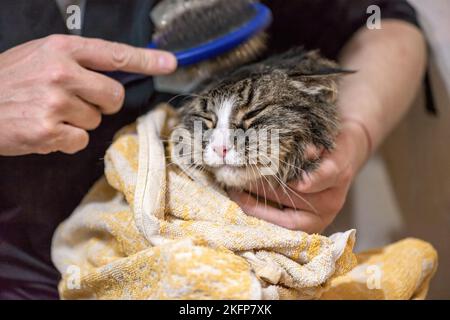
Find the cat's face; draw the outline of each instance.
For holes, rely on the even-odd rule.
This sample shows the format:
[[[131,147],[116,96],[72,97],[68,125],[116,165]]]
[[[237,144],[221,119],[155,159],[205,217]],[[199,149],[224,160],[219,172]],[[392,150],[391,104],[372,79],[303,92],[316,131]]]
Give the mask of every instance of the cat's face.
[[[266,179],[271,182],[283,182],[300,177],[303,170],[307,171],[314,167],[316,161],[305,158],[305,148],[311,144],[329,149],[333,146],[333,140],[336,129],[336,111],[334,105],[336,93],[336,84],[333,77],[304,75],[294,77],[284,68],[278,66],[276,62],[245,67],[217,82],[213,82],[197,96],[181,109],[180,124],[172,135],[172,155],[173,161],[187,170],[196,169],[206,170],[212,173],[218,182],[228,187],[245,188],[250,183],[259,179]]]

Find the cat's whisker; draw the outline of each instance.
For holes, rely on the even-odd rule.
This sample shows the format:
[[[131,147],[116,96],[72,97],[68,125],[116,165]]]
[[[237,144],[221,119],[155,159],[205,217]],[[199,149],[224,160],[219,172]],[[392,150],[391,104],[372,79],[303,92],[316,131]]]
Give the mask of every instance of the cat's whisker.
[[[308,201],[296,191],[290,187],[280,179],[279,178],[279,182],[282,186],[283,184],[287,189],[293,193],[309,206],[312,211],[317,214],[318,212],[316,208]],[[284,190],[284,187],[283,188]]]
[[[247,197],[247,199],[245,203],[245,207],[247,205],[251,195],[249,193],[249,197]],[[255,179],[256,178],[255,175],[255,174],[252,169],[252,175]]]
[[[275,175],[272,175],[273,177],[283,189],[283,191],[286,195],[291,203],[293,208],[296,208],[295,203],[288,193],[283,185],[284,184],[280,178]],[[262,175],[257,166],[256,168],[260,173]],[[275,193],[276,195],[276,192]]]
[[[183,93],[175,96],[168,100],[167,104],[169,104],[174,100],[180,97],[184,97],[183,96],[186,98],[192,97],[194,98],[196,97],[204,99],[210,99],[209,97],[200,95],[199,94],[189,93]]]
[[[296,166],[292,164],[287,162],[280,159],[277,160],[279,161],[287,165],[288,165],[293,168],[296,169],[300,170],[302,172],[306,172],[305,170],[298,166]]]
[[[264,196],[265,206],[265,211],[267,208],[267,196],[264,184],[262,185],[263,187]]]
[[[273,175],[273,176],[277,181],[279,185],[283,188],[283,190],[290,199],[291,202],[293,202],[292,198],[290,197],[288,191],[287,193],[286,189],[292,192],[293,193],[309,206],[311,210],[312,210],[316,213],[317,213],[317,209],[308,201],[296,191],[290,187],[278,177],[276,176],[278,175]],[[295,208],[295,205],[292,207]],[[270,160],[269,157],[268,160]]]
[[[258,184],[256,184],[256,202],[259,203],[259,191]],[[254,173],[254,180],[257,180],[257,176],[255,172],[252,173]],[[253,170],[253,168],[251,167],[249,168],[252,168],[252,172]]]
[[[186,174],[190,179],[195,182],[200,183],[199,181],[195,179],[195,177],[193,173],[194,170],[198,170],[201,172],[202,172],[199,168],[195,168],[195,166],[193,165],[185,167],[179,166],[178,166],[182,172]],[[187,182],[189,181],[185,181],[180,187],[180,188],[184,188],[185,184],[189,183]]]
[[[280,198],[279,198],[277,193],[275,189],[272,184],[267,177],[264,176],[266,175],[262,175],[262,176],[265,180],[271,189],[276,198],[278,203],[281,204]]]
[[[196,154],[195,151],[194,152],[183,154],[182,156],[178,156],[179,159],[187,158],[188,157]],[[168,155],[164,157],[167,159],[172,158],[172,155]]]
[[[280,162],[290,166],[291,167],[295,169],[297,169],[301,171],[306,173],[306,171],[300,167],[298,166],[296,166],[283,160],[278,158],[278,162],[279,160]],[[265,156],[270,162],[271,158],[263,154],[259,155],[261,156]]]
[[[273,176],[280,186],[282,187],[283,191],[288,198],[291,203],[293,209],[294,208],[295,210],[296,206],[295,203],[292,198],[289,194],[284,186],[284,184],[280,178],[275,175]]]
[[[191,145],[192,147],[192,143],[181,142],[179,141],[168,140],[160,139],[160,141],[168,143],[172,142],[173,143],[179,145],[177,144],[187,145]]]
[[[264,184],[262,184],[264,194],[264,198],[265,206],[264,208],[266,211],[267,207],[267,194],[265,189]],[[254,172],[253,169],[254,171],[253,167],[255,166],[257,171],[257,169],[256,165],[254,165],[250,164],[250,169],[251,167],[253,172]],[[255,181],[257,181],[257,180],[255,176]],[[260,176],[264,177],[263,175]],[[254,175],[256,176],[256,174]]]
[[[257,179],[257,175],[253,168],[251,164],[250,164],[249,168],[252,170],[253,180],[254,181],[258,180]],[[256,200],[258,204],[259,202],[259,194],[258,185],[256,185]]]
[[[179,167],[182,171],[183,169],[184,168],[196,170],[200,170],[200,168],[204,168],[203,167],[196,164],[195,163],[186,165],[187,166],[180,165],[179,163],[173,162],[171,162],[167,164],[167,166],[171,165],[175,165]]]

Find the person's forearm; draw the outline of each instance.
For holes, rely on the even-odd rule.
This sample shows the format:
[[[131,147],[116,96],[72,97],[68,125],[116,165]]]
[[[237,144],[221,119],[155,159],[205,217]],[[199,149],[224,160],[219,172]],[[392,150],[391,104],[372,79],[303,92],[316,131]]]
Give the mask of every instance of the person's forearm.
[[[353,36],[343,49],[339,59],[342,66],[347,69],[356,70],[357,73],[344,77],[341,82],[340,87],[339,107],[344,121],[348,120],[361,123],[366,129],[365,135],[369,135],[371,151],[375,150],[406,113],[411,105],[420,86],[426,65],[426,44],[421,32],[413,25],[397,20],[383,20],[381,30],[371,30],[363,28]]]

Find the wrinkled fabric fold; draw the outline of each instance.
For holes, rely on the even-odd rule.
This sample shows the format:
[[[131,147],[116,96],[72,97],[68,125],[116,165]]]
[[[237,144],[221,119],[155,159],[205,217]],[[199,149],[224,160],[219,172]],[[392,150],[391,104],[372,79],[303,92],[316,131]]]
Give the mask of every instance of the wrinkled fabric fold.
[[[119,132],[105,156],[105,177],[97,182],[69,219],[62,223],[55,233],[52,246],[52,259],[62,276],[59,288],[61,297],[67,299],[313,299],[322,297],[345,298],[345,293],[334,296],[339,290],[339,283],[357,282],[348,276],[350,270],[357,268],[358,260],[353,252],[355,229],[335,234],[330,237],[288,230],[246,215],[207,176],[192,178],[170,162],[166,141],[176,121],[173,110],[167,104],[138,119],[135,125],[128,126]],[[428,257],[428,267],[411,287],[420,288],[429,281],[436,268],[436,256],[432,247],[424,243],[415,258]],[[412,290],[409,296],[397,298],[412,298],[416,291]]]

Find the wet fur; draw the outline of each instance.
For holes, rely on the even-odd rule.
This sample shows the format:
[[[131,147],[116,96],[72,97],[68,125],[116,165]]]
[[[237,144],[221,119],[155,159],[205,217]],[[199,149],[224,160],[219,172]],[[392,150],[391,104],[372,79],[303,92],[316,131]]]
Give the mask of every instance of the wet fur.
[[[280,164],[276,179],[285,182],[302,177],[302,171],[308,172],[316,168],[320,160],[306,158],[305,149],[310,144],[330,150],[334,148],[334,140],[339,128],[338,114],[336,106],[338,76],[350,72],[340,69],[335,62],[325,59],[316,51],[305,51],[301,48],[295,48],[283,54],[271,57],[261,62],[242,67],[217,79],[211,79],[199,89],[193,99],[180,109],[180,127],[193,132],[194,121],[201,121],[204,130],[214,128],[217,121],[217,106],[219,101],[229,98],[234,101],[230,119],[230,129],[240,128],[244,130],[251,129],[280,129]],[[218,179],[225,187],[239,187],[239,183],[232,177]],[[215,169],[202,165],[195,168],[215,173]],[[172,154],[174,163],[180,162],[180,155]],[[204,149],[208,142],[203,142]]]

